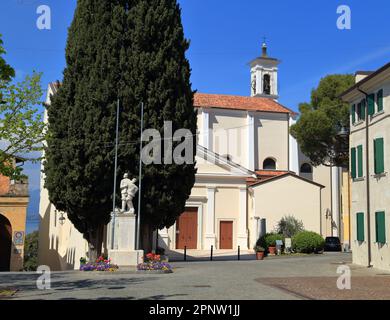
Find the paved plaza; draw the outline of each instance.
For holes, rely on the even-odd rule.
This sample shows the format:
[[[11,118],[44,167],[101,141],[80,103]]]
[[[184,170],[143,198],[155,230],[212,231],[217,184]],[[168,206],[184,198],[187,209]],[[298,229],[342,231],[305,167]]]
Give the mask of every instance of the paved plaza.
[[[100,300],[113,299],[137,300],[141,299],[156,300],[228,300],[233,299],[247,300],[336,299],[390,299],[390,273],[374,269],[351,265],[351,255],[344,253],[326,253],[322,255],[316,255],[292,257],[272,257],[262,261],[248,260],[236,261],[232,260],[228,261],[173,262],[174,273],[162,275],[156,274],[150,275],[138,274],[133,270],[123,270],[113,273],[83,273],[78,271],[56,272],[51,273],[51,290],[37,290],[36,281],[39,275],[35,273],[0,273],[0,288],[10,288],[17,289],[16,294],[11,299],[17,299],[28,300],[32,299],[57,300],[96,299]],[[352,273],[352,290],[338,290],[336,284],[338,276],[337,268],[343,265],[350,265]]]

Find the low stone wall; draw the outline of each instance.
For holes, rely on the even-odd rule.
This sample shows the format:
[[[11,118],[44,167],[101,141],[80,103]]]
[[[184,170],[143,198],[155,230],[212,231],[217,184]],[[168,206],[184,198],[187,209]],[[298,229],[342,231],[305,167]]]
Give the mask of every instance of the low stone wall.
[[[28,179],[24,179],[20,181],[11,181],[10,184],[9,191],[7,195],[8,196],[13,196],[24,197],[28,196]]]

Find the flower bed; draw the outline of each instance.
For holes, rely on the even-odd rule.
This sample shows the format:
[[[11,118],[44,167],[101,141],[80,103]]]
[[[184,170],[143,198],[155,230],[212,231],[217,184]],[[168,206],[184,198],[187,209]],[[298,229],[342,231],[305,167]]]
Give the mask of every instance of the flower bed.
[[[81,259],[81,262],[80,271],[91,272],[91,271],[108,272],[114,272],[118,270],[118,266],[111,263],[111,259],[106,259],[102,256],[97,259],[95,263],[88,263],[84,260],[86,259]]]
[[[173,273],[172,268],[170,264],[161,260],[161,256],[156,254],[150,253],[145,256],[144,263],[139,264],[137,267],[137,271],[142,272],[147,272],[166,273]]]

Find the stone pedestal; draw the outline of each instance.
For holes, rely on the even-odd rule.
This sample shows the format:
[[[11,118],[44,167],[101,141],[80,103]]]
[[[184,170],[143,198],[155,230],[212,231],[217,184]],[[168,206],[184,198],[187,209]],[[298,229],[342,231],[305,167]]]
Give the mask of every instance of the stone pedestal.
[[[107,239],[109,251],[109,258],[111,258],[113,264],[115,264],[121,267],[135,266],[143,262],[143,258],[144,254],[143,250],[135,250],[136,219],[136,215],[124,214],[120,214],[116,213],[115,219],[114,245],[112,248],[112,238],[113,216],[111,221],[107,227]]]

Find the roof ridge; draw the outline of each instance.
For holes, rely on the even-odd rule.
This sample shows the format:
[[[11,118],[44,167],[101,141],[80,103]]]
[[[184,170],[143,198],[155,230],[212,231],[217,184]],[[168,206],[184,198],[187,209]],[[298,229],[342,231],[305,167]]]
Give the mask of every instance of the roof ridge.
[[[297,114],[295,112],[278,102],[271,98],[265,97],[255,97],[238,95],[228,94],[198,93],[200,92],[194,94],[194,106],[202,108],[215,108],[237,110],[257,111],[282,113]]]

